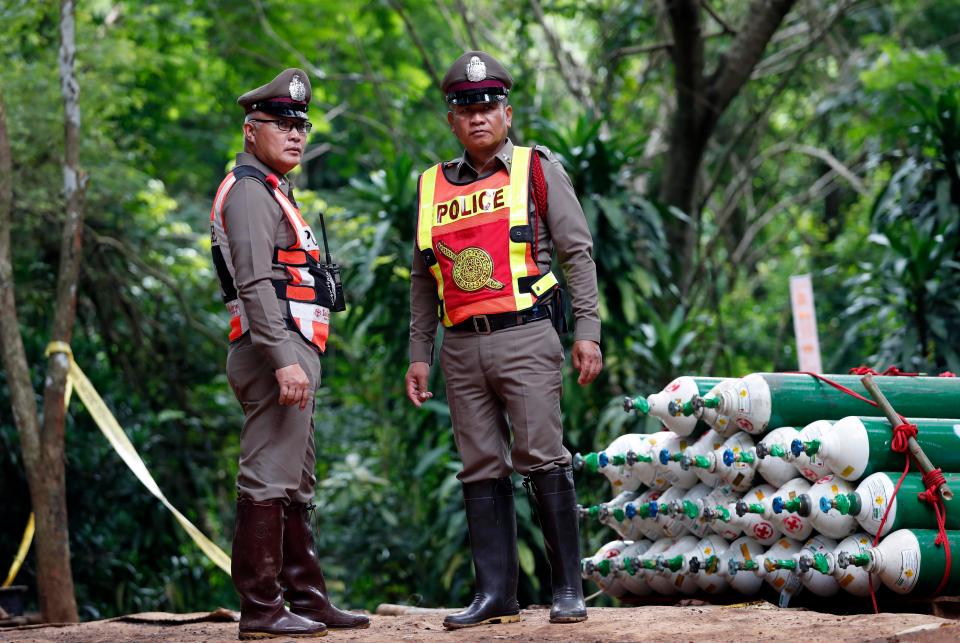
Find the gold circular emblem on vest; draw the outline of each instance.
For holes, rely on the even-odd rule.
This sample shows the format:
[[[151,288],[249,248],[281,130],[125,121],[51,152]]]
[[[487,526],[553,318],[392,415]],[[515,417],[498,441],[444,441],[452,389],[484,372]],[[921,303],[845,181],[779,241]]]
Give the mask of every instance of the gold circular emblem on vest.
[[[438,250],[445,256],[453,261],[453,268],[452,273],[454,284],[460,289],[466,292],[474,292],[485,287],[497,290],[503,289],[505,285],[492,277],[494,265],[493,260],[489,253],[478,247],[466,247],[458,253],[442,242],[438,242]]]

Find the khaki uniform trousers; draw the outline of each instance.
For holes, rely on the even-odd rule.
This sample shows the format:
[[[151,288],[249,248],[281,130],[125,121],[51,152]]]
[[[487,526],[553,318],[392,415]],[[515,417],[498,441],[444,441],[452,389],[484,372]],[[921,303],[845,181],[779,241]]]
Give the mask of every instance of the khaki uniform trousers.
[[[284,406],[279,404],[279,387],[273,370],[258,348],[252,344],[248,334],[230,345],[226,368],[228,380],[244,411],[244,422],[240,439],[240,456],[237,483],[238,493],[258,501],[281,499],[291,502],[310,503],[314,499],[315,475],[314,413],[315,401],[313,393],[305,409],[301,410],[298,405]],[[314,393],[319,385],[321,372],[319,353],[298,336],[291,333],[299,363],[310,380]]]
[[[569,464],[571,455],[563,445],[559,402],[562,390],[561,371],[564,355],[559,337],[549,320],[541,320],[484,335],[459,331],[445,331],[440,356],[455,439],[464,467],[457,477],[464,483],[509,476],[513,470],[525,476],[533,472],[544,471]]]

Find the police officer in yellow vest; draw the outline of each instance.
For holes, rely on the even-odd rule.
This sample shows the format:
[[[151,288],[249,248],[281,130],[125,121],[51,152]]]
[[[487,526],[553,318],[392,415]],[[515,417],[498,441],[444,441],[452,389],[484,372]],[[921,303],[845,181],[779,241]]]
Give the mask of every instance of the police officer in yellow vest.
[[[307,113],[312,91],[308,75],[300,69],[286,69],[272,81],[237,98],[244,111],[244,152],[237,155],[235,166],[218,188],[211,214],[212,253],[225,303],[231,316],[227,373],[229,382],[246,416],[240,439],[237,512],[232,559],[232,579],[241,598],[240,639],[323,636],[327,627],[351,628],[368,626],[368,618],[340,610],[331,604],[315,548],[309,519],[315,484],[314,395],[320,381],[320,353],[324,350],[333,300],[331,276],[322,263],[315,235],[300,214],[287,174],[300,163],[310,126]]]
[[[465,150],[462,157],[430,168],[420,176],[417,233],[411,276],[410,366],[405,377],[408,398],[418,407],[432,395],[427,386],[438,322],[445,327],[440,357],[456,443],[463,462],[461,480],[476,578],[476,594],[471,606],[446,618],[443,625],[450,629],[519,620],[516,528],[511,473],[515,470],[530,482],[551,568],[553,594],[550,622],[576,622],[586,619],[579,565],[579,537],[570,452],[563,446],[560,407],[563,350],[558,333],[564,313],[556,276],[550,271],[554,250],[559,257],[570,292],[576,329],[571,358],[582,386],[594,380],[602,368],[596,275],[590,232],[569,179],[556,158],[546,148],[515,146],[507,136],[513,112],[507,100],[513,79],[500,63],[483,51],[469,51],[455,61],[441,83],[449,108],[448,123]]]

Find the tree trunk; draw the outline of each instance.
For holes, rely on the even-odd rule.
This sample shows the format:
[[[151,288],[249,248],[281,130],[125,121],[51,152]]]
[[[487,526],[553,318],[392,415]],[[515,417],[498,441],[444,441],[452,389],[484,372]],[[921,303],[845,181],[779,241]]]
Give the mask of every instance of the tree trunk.
[[[44,392],[44,411],[42,428],[39,420],[28,365],[17,318],[10,241],[10,224],[12,216],[12,161],[4,105],[0,101],[0,350],[10,389],[14,420],[18,429],[36,523],[37,581],[40,609],[47,622],[77,622],[78,618],[71,567],[65,479],[64,446],[65,407],[64,396],[69,360],[64,353],[54,353],[49,356]],[[61,41],[59,67],[65,111],[64,175],[65,213],[51,340],[70,343],[75,318],[77,285],[81,252],[85,179],[79,167],[79,140],[80,122],[79,89],[74,70],[75,45],[74,0],[62,0],[60,20]]]
[[[38,539],[38,583],[40,587],[41,606],[46,620],[65,622],[78,621],[70,561],[64,454],[65,413],[64,398],[69,359],[64,353],[53,353],[49,355],[44,390],[42,445],[45,470],[40,488],[31,491],[37,517]],[[51,340],[70,344],[76,313],[76,295],[81,255],[85,178],[79,167],[80,108],[79,101],[79,87],[75,74],[75,25],[73,0],[61,0],[59,67],[65,115],[64,163],[63,167],[65,210]]]
[[[675,251],[677,275],[675,280],[680,286],[681,298],[685,298],[696,270],[694,253],[699,237],[698,178],[705,151],[722,114],[749,79],[751,72],[760,61],[767,44],[796,0],[752,0],[745,22],[710,76],[705,75],[703,36],[701,28],[701,3],[697,0],[665,0],[674,43],[670,50],[674,67],[675,105],[670,127],[667,157],[660,189],[660,201],[683,211],[689,218],[689,222],[670,222],[667,232],[669,242]]]

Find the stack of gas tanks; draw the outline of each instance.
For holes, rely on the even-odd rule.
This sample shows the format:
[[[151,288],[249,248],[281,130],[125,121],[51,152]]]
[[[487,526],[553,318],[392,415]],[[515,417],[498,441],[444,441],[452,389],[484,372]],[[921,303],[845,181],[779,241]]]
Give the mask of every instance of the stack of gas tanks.
[[[658,393],[624,400],[625,410],[660,419],[664,431],[621,435],[602,451],[575,457],[575,468],[584,474],[601,473],[610,482],[613,497],[603,504],[580,508],[582,519],[608,525],[618,536],[582,562],[582,574],[613,597],[734,592],[748,596],[758,593],[765,582],[779,592],[782,607],[801,589],[826,598],[842,590],[861,597],[883,587],[901,594],[960,595],[960,509],[946,504],[946,527],[952,557],[939,541],[934,507],[918,497],[925,489],[915,464],[894,498],[894,487],[904,470],[904,454],[891,451],[892,426],[874,407],[808,374],[756,373],[740,378],[679,377]],[[877,377],[873,379],[895,409],[918,427],[917,442],[954,487],[960,490],[960,418],[960,395],[960,379],[944,377]],[[869,399],[859,375],[826,375],[831,380]],[[872,545],[887,513],[878,545]],[[949,580],[940,587],[949,560]]]

